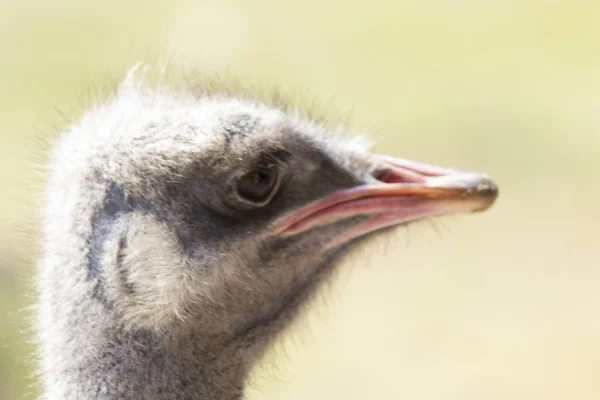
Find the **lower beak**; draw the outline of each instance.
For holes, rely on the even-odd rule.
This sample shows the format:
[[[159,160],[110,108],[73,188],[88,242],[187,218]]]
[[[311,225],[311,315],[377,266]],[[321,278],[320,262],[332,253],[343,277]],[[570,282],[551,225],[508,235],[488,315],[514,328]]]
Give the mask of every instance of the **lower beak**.
[[[497,185],[486,175],[449,169],[385,156],[372,156],[375,167],[368,184],[338,191],[327,197],[311,203],[288,214],[276,223],[276,232],[284,236],[294,235],[317,227],[329,225],[358,215],[371,216],[365,222],[345,233],[335,242],[348,240],[387,227],[436,216],[458,213],[467,213],[487,210],[494,202],[498,193]]]

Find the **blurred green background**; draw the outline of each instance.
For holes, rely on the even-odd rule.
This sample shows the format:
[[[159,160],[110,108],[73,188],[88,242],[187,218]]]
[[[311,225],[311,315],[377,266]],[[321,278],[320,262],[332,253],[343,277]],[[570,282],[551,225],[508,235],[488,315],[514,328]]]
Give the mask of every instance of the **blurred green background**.
[[[600,2],[588,0],[456,0],[154,1],[1,0],[0,5],[0,333],[0,399],[32,398],[36,394],[28,306],[34,301],[31,286],[38,246],[39,207],[44,180],[36,168],[45,161],[44,150],[56,132],[78,117],[100,87],[109,86],[137,61],[193,66],[206,73],[229,72],[243,79],[283,86],[288,91],[309,93],[335,115],[350,112],[349,124],[372,132],[378,151],[449,166],[488,172],[497,179],[502,192],[497,205],[486,214],[447,218],[402,229],[386,241],[359,250],[344,267],[339,283],[326,291],[314,309],[273,351],[253,376],[249,399],[364,398],[421,399],[600,399],[600,266],[598,259],[600,205]]]

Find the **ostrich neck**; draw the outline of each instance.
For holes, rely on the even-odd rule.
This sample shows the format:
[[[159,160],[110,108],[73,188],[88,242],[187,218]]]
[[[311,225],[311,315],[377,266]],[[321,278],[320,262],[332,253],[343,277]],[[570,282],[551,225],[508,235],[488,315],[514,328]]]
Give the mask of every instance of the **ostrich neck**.
[[[242,349],[242,342],[212,345],[200,345],[204,340],[192,331],[175,335],[159,333],[152,331],[129,331],[109,325],[106,317],[101,321],[95,320],[85,328],[79,321],[78,326],[62,337],[62,344],[55,340],[53,348],[70,348],[68,356],[63,358],[53,373],[56,384],[48,384],[50,391],[45,398],[52,399],[90,398],[109,399],[208,399],[220,400],[238,399],[242,397],[244,382],[260,346]]]
[[[48,284],[43,286],[40,313],[40,365],[43,378],[43,399],[50,400],[67,399],[191,399],[224,400],[240,399],[243,393],[244,383],[251,367],[262,354],[271,336],[261,332],[250,331],[235,337],[209,339],[201,327],[189,320],[162,331],[124,328],[114,308],[93,295],[89,287],[85,290],[81,290],[85,275],[76,273],[63,274],[61,269],[47,269],[54,272],[43,277]]]
[[[273,337],[281,333],[288,325],[311,292],[305,286],[313,287],[315,282],[311,279],[284,300],[283,304],[249,325],[228,335],[207,336],[201,325],[188,320],[165,331],[124,329],[111,308],[94,298],[71,296],[68,301],[71,305],[59,304],[58,298],[53,299],[52,323],[45,325],[49,332],[56,332],[60,334],[43,336],[42,346],[45,354],[45,399],[69,399],[88,398],[111,399],[186,399],[231,400],[242,398],[246,379],[251,368],[260,359]],[[317,276],[326,273],[329,269],[324,267]]]

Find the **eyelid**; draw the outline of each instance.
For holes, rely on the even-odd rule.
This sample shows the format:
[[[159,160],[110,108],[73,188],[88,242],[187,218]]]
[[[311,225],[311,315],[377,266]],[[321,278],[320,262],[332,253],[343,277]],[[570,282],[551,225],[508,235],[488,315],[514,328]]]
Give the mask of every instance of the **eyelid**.
[[[291,157],[291,153],[284,150],[273,150],[275,151],[266,152],[259,156],[251,168],[247,172],[261,167],[272,168],[274,167],[278,169],[278,173],[281,174],[282,170],[285,170],[289,165],[288,159]]]

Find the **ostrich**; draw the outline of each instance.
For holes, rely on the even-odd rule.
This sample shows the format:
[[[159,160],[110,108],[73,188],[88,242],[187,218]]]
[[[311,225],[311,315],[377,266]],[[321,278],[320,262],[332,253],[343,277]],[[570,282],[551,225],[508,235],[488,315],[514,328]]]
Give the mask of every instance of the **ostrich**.
[[[51,155],[51,168],[44,211],[43,250],[38,280],[39,303],[37,318],[42,399],[238,399],[243,397],[245,378],[275,337],[304,309],[310,298],[333,272],[340,257],[359,242],[380,235],[393,227],[437,215],[485,210],[494,202],[498,189],[487,176],[368,153],[363,141],[337,135],[290,109],[239,96],[205,92],[199,93],[149,86],[130,74],[108,102],[89,111],[60,138]]]

